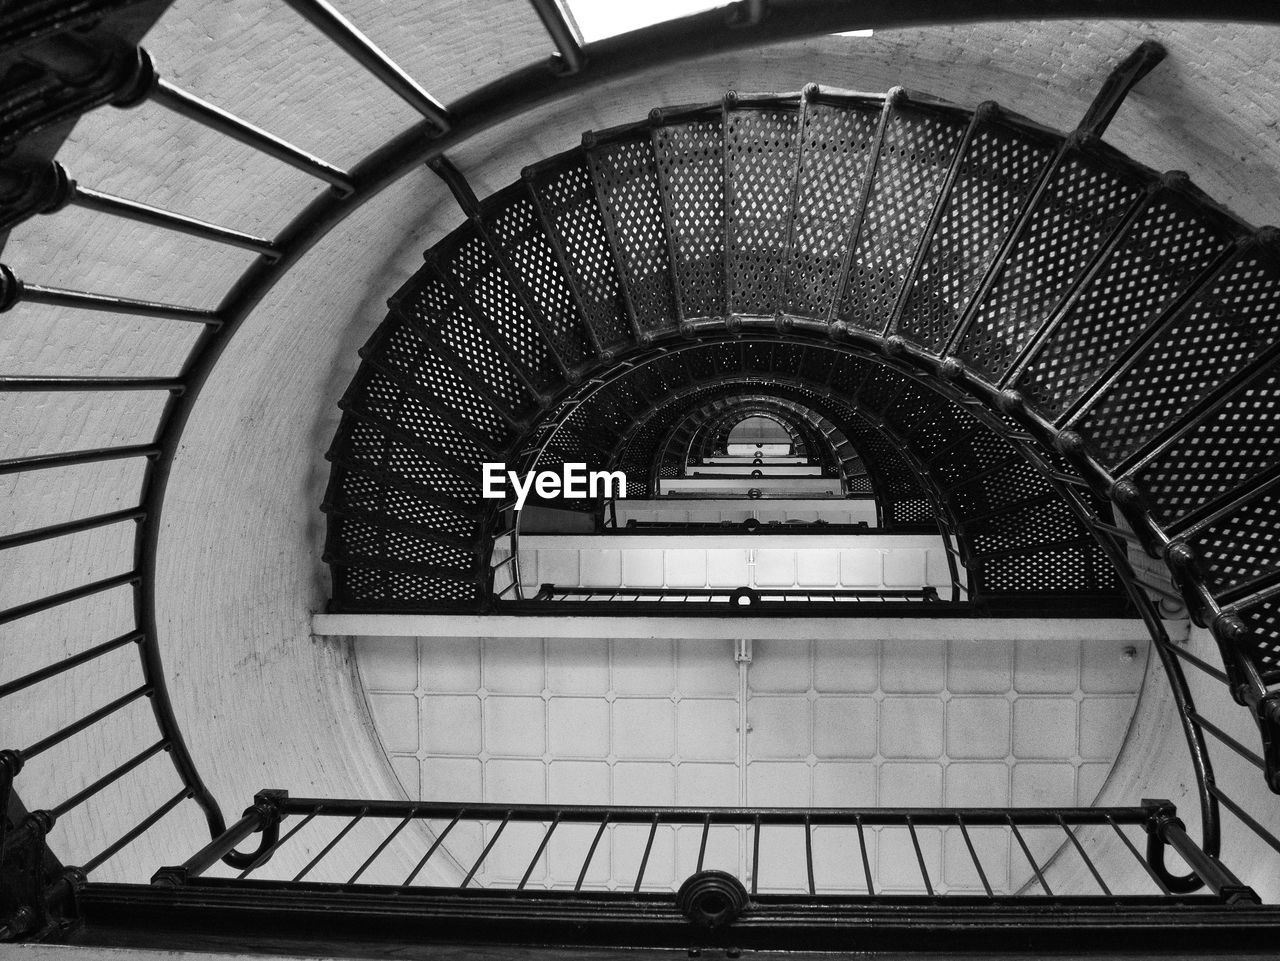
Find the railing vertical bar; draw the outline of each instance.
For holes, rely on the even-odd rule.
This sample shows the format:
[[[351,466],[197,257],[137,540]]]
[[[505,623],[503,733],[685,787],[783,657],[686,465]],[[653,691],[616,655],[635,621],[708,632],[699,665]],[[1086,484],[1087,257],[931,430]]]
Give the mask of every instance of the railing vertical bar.
[[[18,753],[26,760],[33,758],[144,696],[150,696],[153,692],[152,684],[144,684],[39,741]]]
[[[145,636],[135,630],[90,648],[0,686],[0,699],[72,669],[131,643],[139,643]]]
[[[401,887],[408,887],[420,872],[430,858],[441,845],[445,839],[466,812],[466,809],[460,809],[455,815],[443,831],[439,833],[424,855],[402,884]]]
[[[810,819],[807,815],[804,822],[805,832],[805,846],[808,892],[811,897],[816,894],[814,874],[812,845],[811,828],[811,823]]]
[[[933,896],[934,892],[926,867],[915,827],[912,818],[908,815],[905,820],[912,842],[917,860],[928,895]]]
[[[139,753],[110,772],[50,810],[49,814],[56,819],[74,808],[137,767],[150,758],[168,747],[168,740],[162,739]]]
[[[292,880],[296,882],[301,881],[355,826],[366,817],[367,809],[362,808],[360,812],[344,826],[312,860]]]
[[[857,830],[863,869],[867,888],[867,894],[874,897],[875,893],[865,839],[862,819],[860,815],[854,817]]]
[[[354,884],[393,840],[410,822],[414,817],[418,809],[414,808],[402,819],[381,843],[376,847],[372,853],[360,866],[348,880],[346,884]]]
[[[759,861],[759,848],[761,828],[761,816],[757,814],[754,820],[753,843],[751,877],[751,895],[755,896],[758,891]]]
[[[250,864],[240,872],[236,879],[243,879],[267,861],[267,859],[279,849],[323,811],[323,807],[319,807],[310,813],[297,824],[281,837]]]
[[[600,840],[609,822],[609,816],[606,814],[602,820],[589,848],[574,887],[574,891],[579,892],[585,880],[588,869],[596,851]]]
[[[513,812],[508,810],[493,835],[483,849],[480,855],[460,884],[459,888],[465,888],[473,878],[505,829],[511,818]]]
[[[696,869],[697,872],[702,871],[704,862],[710,824],[710,814],[704,815],[704,818]]]
[[[633,893],[640,891],[644,875],[647,865],[658,825],[658,815],[654,813],[648,837],[634,885],[633,889]]]
[[[560,822],[561,812],[557,812],[544,835],[518,885],[516,890],[523,890],[527,884],[538,861],[547,847],[552,835]]]
[[[989,883],[969,834],[962,815],[957,815],[957,821],[967,848],[978,874],[979,878],[988,897],[994,897],[994,893]]]
[[[185,786],[159,808],[111,845],[89,861],[80,868],[86,875],[90,873],[148,830],[185,799],[191,797],[193,793],[190,788]]]
[[[1068,826],[1060,814],[1057,819],[1059,824],[1079,854],[1105,895],[1111,896],[1112,893],[1095,867],[1093,862],[1086,852],[1073,831]]]
[[[1191,713],[1190,718],[1202,729],[1210,733],[1220,742],[1251,763],[1259,769],[1265,771],[1265,764],[1258,756],[1238,741],[1233,738],[1214,724],[1197,713]]]
[[[1166,884],[1154,870],[1125,834],[1114,820],[1111,815],[1107,815],[1106,820],[1113,828],[1115,832],[1147,873],[1157,885],[1164,895],[1168,895],[1172,893]]]
[[[1280,840],[1250,815],[1236,802],[1214,784],[1210,784],[1208,789],[1221,803],[1265,842],[1280,854]]]
[[[1035,875],[1046,895],[1052,896],[1053,892],[1048,885],[1038,864],[1033,857],[1012,816],[1005,816],[1015,838],[1032,868]]]

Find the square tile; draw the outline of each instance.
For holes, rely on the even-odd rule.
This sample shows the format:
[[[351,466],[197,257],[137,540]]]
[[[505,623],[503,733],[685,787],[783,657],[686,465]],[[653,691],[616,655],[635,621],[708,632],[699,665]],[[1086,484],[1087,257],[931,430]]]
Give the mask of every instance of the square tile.
[[[954,697],[948,702],[946,712],[946,750],[950,758],[1004,758],[1011,753],[1010,724],[1010,704],[1004,696],[985,697]]]
[[[558,586],[575,586],[579,584],[581,575],[579,554],[577,549],[539,549],[538,554],[538,582],[554,584]]]
[[[881,551],[873,549],[853,549],[840,551],[840,583],[847,587],[877,587],[883,584],[883,568]]]
[[[610,766],[604,761],[566,760],[553,760],[548,767],[548,802],[553,804],[594,805],[610,804]]]
[[[755,575],[754,584],[762,586],[783,587],[792,586],[796,579],[795,550],[757,549],[755,553]]]
[[[681,758],[697,759],[736,760],[739,740],[739,711],[737,701],[684,698],[676,706],[678,737],[678,753]]]
[[[908,548],[896,548],[884,552],[883,557],[884,582],[887,587],[918,588],[926,584],[925,565],[925,553],[924,549]]]
[[[809,691],[811,679],[810,645],[803,641],[777,640],[758,640],[753,643],[752,658],[748,674],[748,681],[751,691],[757,693],[800,693]]]
[[[778,697],[754,697],[749,700],[747,713],[750,729],[748,736],[748,756],[754,758],[806,758],[812,750],[810,706],[806,697]]]
[[[830,587],[838,584],[838,552],[834,550],[798,550],[796,556],[797,585],[801,587]]]
[[[670,587],[703,588],[707,583],[707,562],[706,551],[693,549],[669,549],[664,552],[665,583]]]
[[[427,801],[463,802],[476,803],[483,801],[481,761],[473,758],[426,758],[421,763],[421,799]]]
[[[541,638],[488,638],[483,640],[483,684],[488,692],[541,694],[545,684],[543,642]]]
[[[475,692],[481,685],[480,654],[480,642],[473,638],[431,638],[418,640],[421,685],[426,691],[460,692]]]
[[[1010,837],[1007,829],[977,826],[967,826],[971,851],[960,828],[948,829],[944,832],[943,861],[943,879],[950,889],[958,893],[985,894],[982,877],[997,895],[1010,893],[1008,877]]]
[[[807,807],[811,804],[810,783],[810,768],[803,762],[754,761],[747,764],[747,806]]]
[[[926,551],[925,584],[950,588],[952,576],[946,550],[942,548],[931,548]],[[964,581],[964,572],[957,558],[957,572],[962,584]]]
[[[622,564],[623,583],[627,586],[650,587],[659,587],[663,585],[664,566],[663,551],[654,549],[630,549],[623,553]]]
[[[943,752],[943,703],[935,698],[907,697],[886,697],[881,704],[880,719],[880,750],[886,759],[913,758],[939,758]]]
[[[532,757],[541,755],[546,751],[544,705],[542,698],[511,696],[491,696],[486,698],[484,706],[485,748],[491,755],[502,755]]]
[[[356,658],[365,691],[378,691],[410,693],[416,689],[418,677],[417,643],[413,638],[401,637],[361,637],[355,646]]]
[[[692,638],[677,645],[676,652],[676,684],[681,696],[715,694],[735,696],[738,690],[739,668],[734,659],[734,645],[731,640]]]
[[[1009,641],[963,641],[953,640],[948,643],[947,688],[952,694],[975,693],[1005,693],[1013,688],[1013,643]]]
[[[814,703],[813,753],[820,758],[848,758],[873,757],[877,751],[878,713],[876,700],[869,697],[841,697],[827,696],[818,698]]]
[[[367,695],[375,727],[385,750],[391,753],[412,753],[418,750],[418,698],[412,694],[382,694],[374,693]]]
[[[1082,757],[1105,760],[1113,760],[1124,740],[1134,711],[1134,700],[1129,697],[1090,697],[1081,702],[1080,739],[1080,752]]]
[[[597,639],[548,638],[544,639],[546,658],[546,686],[554,694],[585,694],[602,697],[610,690],[609,645]]]
[[[422,750],[430,754],[467,755],[478,755],[483,749],[481,713],[481,699],[474,695],[427,695],[420,703]]]
[[[816,765],[813,770],[813,805],[820,807],[870,807],[876,805],[877,772],[874,763],[826,761]]]
[[[1066,697],[1019,697],[1013,703],[1013,752],[1019,760],[1032,759],[1071,758],[1076,752],[1076,704],[1074,699]]]
[[[618,550],[581,550],[579,554],[579,585],[594,587],[619,586],[622,582],[622,552]]]
[[[750,570],[747,564],[747,553],[745,549],[710,549],[705,552],[707,569],[707,584],[712,587],[738,587],[747,586],[750,582]]]
[[[940,765],[931,763],[885,762],[880,769],[879,805],[883,807],[936,807],[942,804],[942,769]]]
[[[492,759],[485,763],[484,771],[486,800],[493,803],[544,803],[546,795],[546,769],[542,761],[528,760]]]
[[[1077,804],[1081,806],[1094,806],[1102,791],[1113,764],[1108,762],[1085,762],[1080,765],[1077,772]]]
[[[1015,654],[1015,689],[1021,693],[1073,693],[1077,688],[1079,677],[1079,641],[1045,640],[1021,640],[1016,643]]]
[[[552,697],[548,703],[549,752],[558,757],[568,758],[573,757],[598,758],[607,755],[610,751],[609,705],[606,701],[593,698],[574,698]]]
[[[735,806],[739,804],[737,764],[700,762],[681,762],[677,767],[677,804],[692,806]]]
[[[1149,646],[1147,642],[1135,643],[1101,639],[1090,639],[1083,642],[1081,653],[1081,689],[1087,693],[1131,693],[1139,690],[1144,676]]]
[[[670,758],[675,752],[676,741],[675,704],[667,698],[618,698],[612,704],[612,723],[613,753],[620,758]]]
[[[953,761],[946,766],[944,781],[945,802],[948,807],[1000,807],[1009,805],[1010,789],[1010,767],[1003,762]]]
[[[411,755],[391,756],[390,762],[397,779],[410,799],[416,800],[421,798],[419,760]]]
[[[939,694],[945,687],[945,643],[940,640],[895,640],[884,642],[882,649],[881,686],[886,693],[922,693]]]
[[[880,890],[886,893],[925,894],[927,889],[921,863],[930,883],[936,887],[942,879],[941,830],[934,828],[916,827],[916,835],[920,849],[919,857],[909,831],[906,827],[885,827],[878,832],[878,869],[877,880]]]
[[[873,692],[879,687],[880,641],[859,638],[847,640],[820,640],[814,642],[813,686],[820,693],[842,693]]]
[[[674,668],[674,646],[671,640],[634,638],[612,641],[612,655],[613,687],[617,694],[655,694],[668,696],[674,692],[675,685]]]
[[[1074,804],[1076,796],[1074,767],[1070,763],[1034,762],[1024,762],[1013,767],[1011,789],[1013,806],[1041,807],[1070,806]]]
[[[676,767],[668,762],[644,762],[619,760],[612,769],[614,803],[624,805],[640,805],[669,806],[676,804]]]

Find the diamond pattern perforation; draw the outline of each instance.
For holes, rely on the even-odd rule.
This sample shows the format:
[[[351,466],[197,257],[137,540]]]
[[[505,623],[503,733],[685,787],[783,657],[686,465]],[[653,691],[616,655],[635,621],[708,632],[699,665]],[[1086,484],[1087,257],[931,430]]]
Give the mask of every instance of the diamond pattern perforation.
[[[796,157],[798,145],[798,109],[792,105],[779,105],[771,107],[734,109],[726,111],[725,140],[729,309],[731,313],[772,315],[778,307],[778,294],[792,213]]]
[[[337,518],[341,534],[345,558],[358,562],[361,558],[394,560],[427,564],[457,572],[460,577],[474,573],[476,558],[473,553],[461,550],[403,531],[397,531],[353,518]]]
[[[1138,481],[1151,496],[1153,512],[1166,526],[1204,502],[1222,496],[1280,460],[1280,364],[1273,364],[1261,381],[1233,396],[1195,429],[1150,462],[1138,475]]]
[[[1035,408],[1047,416],[1057,416],[1100,378],[1117,358],[1170,302],[1187,290],[1210,262],[1226,248],[1230,240],[1220,229],[1173,200],[1165,199],[1152,204],[1126,233],[1123,245],[1114,252],[1026,371],[1019,386]]]
[[[446,282],[428,269],[418,274],[422,281],[412,295],[400,301],[399,309],[410,322],[438,337],[459,359],[478,375],[492,392],[495,401],[501,403],[513,419],[518,419],[533,408],[532,401],[527,390],[501,354],[453,295]]]
[[[1053,175],[1026,228],[1009,255],[992,290],[975,310],[974,319],[956,351],[967,363],[993,383],[999,380],[1026,343],[1058,304],[1069,287],[1126,214],[1139,194],[1135,187],[1108,168],[1079,155],[1071,155]]]
[[[375,514],[382,514],[392,519],[431,528],[439,533],[468,538],[480,532],[478,522],[408,490],[390,487],[379,480],[347,470],[342,476],[337,488],[339,507]],[[466,485],[471,489],[467,492],[474,498],[475,490],[474,485]]]
[[[724,165],[723,126],[720,118],[657,127],[652,134],[660,183],[671,227],[681,310],[685,319],[720,316],[726,312],[725,288]]]
[[[558,354],[571,367],[578,367],[594,352],[571,291],[530,199],[523,195],[515,195],[510,204],[486,218],[487,229],[524,289],[527,301],[539,311],[541,326],[551,340]]]
[[[1252,253],[1240,257],[1181,318],[1147,348],[1132,369],[1100,400],[1078,427],[1097,446],[1105,463],[1112,465],[1125,457],[1192,406],[1211,389],[1254,359],[1260,350],[1280,339],[1280,267]]]
[[[837,106],[810,101],[804,112],[798,191],[795,204],[791,254],[786,269],[783,310],[793,314],[821,318],[828,316],[841,278],[841,272],[878,127],[880,110],[872,106]]]
[[[484,238],[475,234],[473,226],[457,232],[460,243],[450,256],[442,257],[441,266],[455,278],[457,289],[470,299],[476,311],[505,344],[531,383],[544,391],[551,386],[556,375],[545,339],[530,316]]]
[[[1114,588],[1114,584],[1107,581],[1099,581],[1097,560],[1088,546],[1060,548],[991,559],[984,563],[979,575],[983,590],[997,595],[1005,593],[1095,591]]]
[[[1280,598],[1273,597],[1241,613],[1245,622],[1250,629],[1242,646],[1251,656],[1265,683],[1272,684],[1280,682]]]
[[[619,276],[610,250],[608,237],[585,156],[579,155],[566,162],[564,166],[539,176],[534,183],[534,192],[564,252],[570,274],[591,324],[603,349],[610,349],[633,342],[633,335]]]
[[[1021,209],[1053,153],[1051,149],[1013,129],[989,124],[976,133],[967,148],[936,233],[906,299],[898,330],[904,337],[936,352],[943,347],[1014,224]]]
[[[893,109],[886,125],[867,206],[836,311],[836,318],[866,330],[881,331],[887,324],[964,130],[962,121],[905,107]]]
[[[1215,594],[1219,594],[1280,568],[1280,538],[1276,535],[1280,527],[1280,491],[1271,489],[1187,539],[1199,554],[1207,583]]]
[[[353,408],[381,421],[404,434],[421,440],[425,448],[438,451],[463,465],[479,465],[489,456],[471,439],[465,436],[435,412],[427,408],[419,398],[395,384],[383,374],[375,370],[369,370],[363,389],[352,401]]]
[[[961,487],[955,491],[952,498],[961,517],[980,515],[1004,508],[1051,493],[1050,489],[1041,475],[1029,464],[1024,461],[1019,461]]]
[[[674,326],[677,321],[668,244],[665,231],[656,162],[650,137],[645,134],[624,141],[604,144],[587,152],[592,170],[600,187],[605,219],[615,250],[623,266],[625,284],[631,298],[637,320],[642,330],[655,331]]]
[[[1056,500],[1046,503],[1029,505],[1016,508],[982,522],[981,527],[970,534],[971,544],[974,554],[980,556],[1024,547],[1030,549],[1038,545],[1085,538],[1087,534],[1065,501]]]
[[[448,362],[431,349],[410,327],[397,325],[389,330],[381,343],[377,359],[386,366],[403,373],[438,400],[452,409],[473,426],[495,447],[503,447],[514,439],[505,423],[485,400],[479,396],[469,384],[458,376]]]

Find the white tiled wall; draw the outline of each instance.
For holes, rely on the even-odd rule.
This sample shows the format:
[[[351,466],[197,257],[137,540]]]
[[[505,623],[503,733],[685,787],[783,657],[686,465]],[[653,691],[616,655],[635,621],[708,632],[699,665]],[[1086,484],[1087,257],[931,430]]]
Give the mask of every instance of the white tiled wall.
[[[737,522],[753,518],[765,523],[784,522],[789,520],[810,521],[824,520],[832,524],[849,524],[864,522],[873,528],[876,524],[875,501],[870,499],[850,499],[763,501],[754,504],[740,497],[735,499],[716,500],[712,499],[696,500],[665,499],[661,500],[624,499],[614,503],[619,526],[625,526],[629,518],[644,521],[689,521],[702,523]]]
[[[728,640],[478,639],[423,640],[367,637],[356,640],[357,658],[375,725],[409,797],[423,800],[668,805],[884,806],[1089,805],[1096,796],[1125,736],[1147,659],[1145,645],[1132,654],[1127,642],[1098,640],[1001,642],[756,641],[749,664],[737,664]],[[922,891],[915,852],[904,829],[867,830],[871,871],[878,889]],[[933,885],[941,890],[981,890],[959,832],[920,828],[919,837]],[[648,830],[617,826],[603,836],[584,883],[597,888],[631,885]],[[815,869],[826,888],[865,891],[856,836],[850,829],[815,829]],[[761,835],[760,889],[798,890],[804,879],[803,834],[774,827]],[[646,873],[646,886],[670,889],[695,869],[701,829],[660,830]],[[477,876],[476,884],[518,881],[542,836],[537,827],[511,825]],[[595,829],[560,827],[529,883],[572,885]],[[1015,890],[1031,876],[1023,856],[1007,837],[978,829],[971,832],[992,886]],[[720,827],[709,835],[705,865],[750,874],[750,832]],[[474,860],[489,832],[458,830],[445,845],[461,864]],[[1061,845],[1062,835],[1023,831],[1036,857],[1047,858]]]

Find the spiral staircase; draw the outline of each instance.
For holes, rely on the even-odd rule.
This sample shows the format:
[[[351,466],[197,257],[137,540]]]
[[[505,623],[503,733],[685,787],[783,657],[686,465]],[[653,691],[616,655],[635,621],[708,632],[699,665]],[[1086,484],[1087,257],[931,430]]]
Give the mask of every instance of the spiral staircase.
[[[471,136],[505,117],[643,65],[663,38],[669,59],[849,26],[855,15],[820,3],[740,4],[583,48],[558,4],[533,3],[559,54],[445,108],[325,1],[290,0],[297,12],[421,115],[420,123],[345,171],[169,83],[137,42],[166,3],[39,3],[2,11],[0,229],[74,205],[250,251],[254,259],[214,310],[35,284],[0,265],[0,311],[42,305],[194,324],[199,331],[177,377],[3,377],[0,392],[44,395],[147,391],[164,397],[153,442],[16,457],[0,462],[4,476],[125,460],[146,465],[137,505],[0,536],[4,552],[120,525],[138,525],[131,570],[44,594],[0,611],[10,625],[122,588],[133,598],[128,632],[0,683],[0,698],[24,695],[131,645],[139,651],[137,686],[62,726],[1,754],[6,807],[0,921],[5,938],[112,946],[426,957],[431,945],[499,942],[535,953],[564,945],[634,948],[864,950],[1033,950],[1062,943],[1104,955],[1139,937],[1145,949],[1245,954],[1273,946],[1280,916],[1219,860],[1223,809],[1252,844],[1280,851],[1271,822],[1215,779],[1210,748],[1243,757],[1270,792],[1280,793],[1280,555],[1277,550],[1280,245],[1272,229],[1251,227],[1175,172],[1157,173],[1102,141],[1126,96],[1165,56],[1149,41],[1117,65],[1076,130],[1065,135],[990,102],[971,109],[919,92],[858,93],[814,83],[793,94],[728,93],[719,103],[658,107],[631,123],[585,134],[580,146],[525,167],[520,179],[480,200],[452,155]],[[182,737],[167,693],[155,603],[161,509],[185,422],[232,334],[325,231],[422,161],[449,190],[463,218],[394,294],[341,400],[324,505],[332,614],[689,616],[862,617],[1135,617],[1149,628],[1189,750],[1201,826],[1197,843],[1168,801],[1067,809],[744,809],[497,805],[304,798],[266,789],[229,828]],[[724,452],[732,425],[754,415],[782,424],[797,454],[848,497],[871,497],[882,534],[936,534],[945,548],[952,587],[917,594],[599,593],[550,583],[531,593],[520,574],[522,511],[479,494],[486,462],[530,472],[574,464],[627,475],[626,499],[647,500]],[[261,151],[329,186],[276,238],[259,237],[88,188],[52,158],[70,122],[94,107],[152,102]],[[70,788],[66,801],[30,812],[19,801],[27,762],[149,701],[160,739]],[[171,757],[180,788],[155,807],[137,806],[117,841],[84,857],[45,844],[56,823],[163,755]],[[144,884],[95,880],[94,871],[193,799],[213,840],[178,851]],[[870,825],[909,832],[924,884],[920,897],[877,894],[863,833]],[[962,834],[986,895],[966,899],[935,889],[915,832],[942,827]],[[675,896],[643,889],[658,829],[702,832],[696,870]],[[844,831],[860,849],[866,892],[826,892],[815,879],[814,830]],[[793,896],[756,890],[762,834],[790,832],[802,847],[808,887]],[[507,828],[536,827],[530,868],[515,888],[468,888]],[[1003,831],[1032,871],[1025,891],[993,891],[969,832]],[[634,889],[601,893],[583,885],[599,844],[638,830]],[[549,893],[524,886],[557,833],[589,828],[580,871]],[[1182,665],[1210,680],[1252,731],[1247,744],[1194,704]],[[750,879],[702,869],[709,833],[725,829],[752,846]],[[335,824],[332,839],[296,873],[270,875],[293,836],[314,822]],[[311,873],[339,843],[373,824],[380,830],[345,880]],[[480,825],[486,842],[468,873],[436,875],[450,835]],[[1181,611],[1214,640],[1219,664],[1170,639],[1163,617]],[[548,515],[582,513],[604,534],[610,503],[542,497],[529,503]],[[365,873],[397,840],[421,843],[402,882]],[[1023,836],[1059,831],[1049,864]],[[1078,854],[1076,886],[1059,863]],[[1240,16],[1275,20],[1244,4]]]

